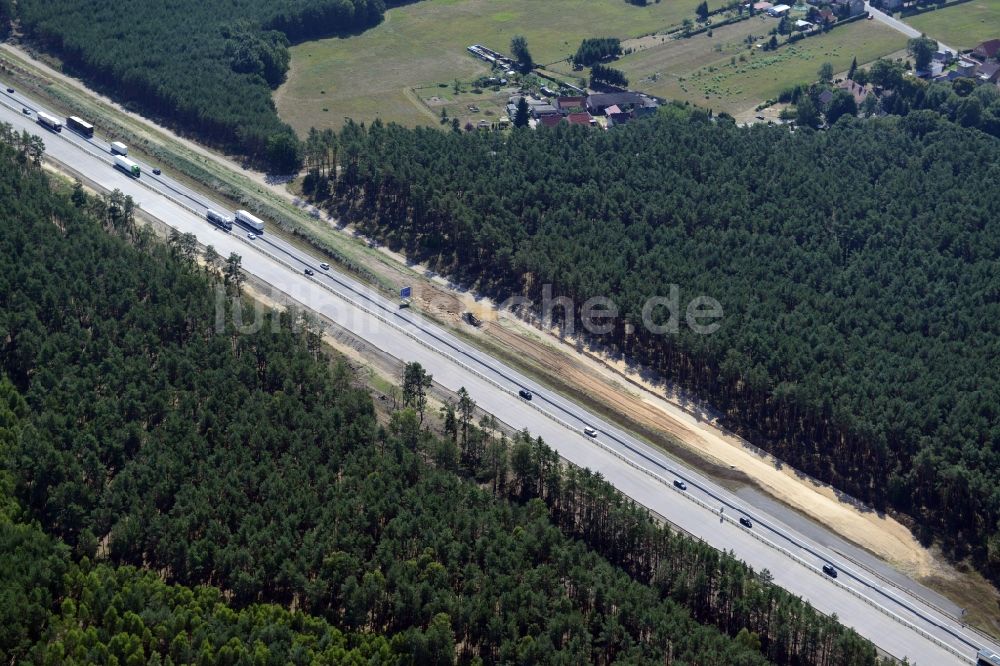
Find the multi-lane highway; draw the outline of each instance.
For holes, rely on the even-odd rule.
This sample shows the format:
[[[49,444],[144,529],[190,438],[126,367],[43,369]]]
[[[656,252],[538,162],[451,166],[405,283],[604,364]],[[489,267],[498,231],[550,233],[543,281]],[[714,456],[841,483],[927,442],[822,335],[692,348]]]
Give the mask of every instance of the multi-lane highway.
[[[66,129],[57,135],[34,123],[39,105],[16,93],[0,93],[0,120],[43,137],[48,158],[75,170],[106,189],[119,189],[131,196],[142,210],[182,232],[194,233],[202,244],[212,244],[221,255],[241,254],[243,268],[378,348],[404,361],[419,361],[441,385],[454,391],[464,386],[481,407],[517,429],[524,428],[541,437],[571,463],[598,471],[620,491],[720,550],[729,550],[758,570],[769,569],[776,583],[804,598],[822,612],[836,615],[891,655],[927,666],[974,663],[977,647],[999,649],[926,600],[876,577],[777,519],[747,505],[730,492],[528,378],[374,290],[334,270],[320,269],[323,258],[311,255],[266,232],[252,241],[238,225],[229,234],[212,226],[203,217],[208,207],[225,212],[226,207],[186,188],[165,174],[153,175],[147,164],[138,180],[113,168],[108,144],[97,137],[89,140]],[[529,402],[517,394],[523,387],[535,395]],[[836,569],[836,579],[822,571],[825,564]],[[585,426],[597,430],[596,438],[582,434]],[[752,528],[739,524],[740,517],[750,519]]]

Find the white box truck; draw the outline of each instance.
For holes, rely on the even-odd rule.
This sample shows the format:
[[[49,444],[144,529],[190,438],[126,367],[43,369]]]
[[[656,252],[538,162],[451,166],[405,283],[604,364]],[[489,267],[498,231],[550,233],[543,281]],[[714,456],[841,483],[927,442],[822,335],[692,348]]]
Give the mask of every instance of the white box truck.
[[[126,145],[120,142],[111,142],[110,146],[112,154],[126,156],[128,155],[128,149]]]

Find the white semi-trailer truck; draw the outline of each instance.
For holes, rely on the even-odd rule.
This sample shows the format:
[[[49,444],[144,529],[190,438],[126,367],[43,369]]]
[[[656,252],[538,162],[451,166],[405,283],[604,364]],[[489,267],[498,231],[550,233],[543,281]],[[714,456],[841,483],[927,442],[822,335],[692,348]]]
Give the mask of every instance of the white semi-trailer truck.
[[[110,147],[112,154],[126,156],[128,155],[128,147],[124,143],[118,142],[111,142]]]
[[[54,132],[61,132],[63,124],[60,120],[46,113],[39,111],[37,114],[37,122]]]
[[[264,231],[264,222],[247,211],[243,210],[237,210],[235,214],[235,220],[239,223],[258,234],[262,234]]]
[[[115,155],[115,167],[123,171],[134,178],[139,178],[141,171],[139,166],[131,160],[121,155]]]

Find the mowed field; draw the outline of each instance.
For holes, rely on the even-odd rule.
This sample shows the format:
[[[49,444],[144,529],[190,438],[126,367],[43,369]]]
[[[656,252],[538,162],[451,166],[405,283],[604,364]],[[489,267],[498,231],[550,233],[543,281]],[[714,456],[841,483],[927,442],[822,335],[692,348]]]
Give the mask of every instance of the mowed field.
[[[303,134],[311,128],[341,127],[346,117],[367,121],[377,118],[409,125],[436,124],[437,120],[418,100],[432,93],[427,90],[443,83],[442,96],[450,96],[453,80],[468,81],[488,72],[486,64],[471,57],[465,48],[475,42],[506,53],[513,35],[524,34],[534,59],[542,65],[572,55],[585,37],[615,36],[624,39],[658,32],[692,17],[699,0],[663,0],[645,7],[635,7],[622,0],[424,0],[388,11],[384,23],[359,35],[308,42],[293,47],[289,78],[274,95],[280,116]],[[709,0],[710,8],[722,4]]]
[[[715,30],[711,38],[703,34],[687,39],[654,41],[657,37],[640,40],[648,47],[622,58],[617,65],[629,76],[632,87],[671,99],[684,100],[715,110],[736,115],[767,99],[774,98],[783,88],[816,80],[819,67],[829,61],[837,72],[848,70],[853,57],[863,64],[905,48],[906,37],[876,21],[858,21],[768,53],[754,46],[766,40],[770,29],[776,25],[776,19],[756,17]],[[754,37],[749,48],[746,39],[749,34]]]
[[[903,19],[908,24],[931,37],[957,49],[965,49],[974,47],[980,42],[995,38],[1000,38],[1000,0],[973,0],[957,6],[933,11]]]

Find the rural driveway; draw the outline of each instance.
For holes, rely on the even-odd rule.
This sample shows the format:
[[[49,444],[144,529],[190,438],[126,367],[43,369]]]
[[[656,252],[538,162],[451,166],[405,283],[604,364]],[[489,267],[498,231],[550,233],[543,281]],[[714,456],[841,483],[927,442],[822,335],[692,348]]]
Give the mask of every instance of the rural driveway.
[[[905,35],[910,38],[922,37],[922,33],[900,20],[873,7],[869,2],[865,2],[865,8],[874,19],[881,22]],[[957,53],[955,49],[940,42],[938,42],[939,47],[957,55]]]

